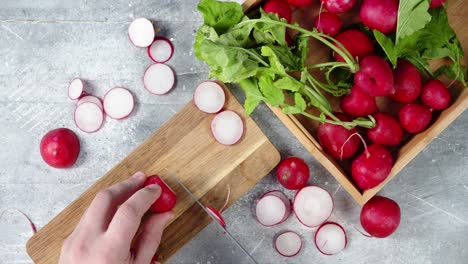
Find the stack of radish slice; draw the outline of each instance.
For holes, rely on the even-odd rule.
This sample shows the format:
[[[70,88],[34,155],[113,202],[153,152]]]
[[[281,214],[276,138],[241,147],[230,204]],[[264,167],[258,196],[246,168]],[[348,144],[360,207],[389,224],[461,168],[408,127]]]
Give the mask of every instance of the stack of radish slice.
[[[287,232],[280,233],[276,238],[274,244],[276,251],[283,256],[287,257],[291,257],[297,255],[300,251],[302,247],[302,238],[296,232],[290,231],[285,231]]]
[[[344,228],[340,225],[334,222],[328,222],[321,225],[316,232],[314,238],[317,249],[323,254],[328,255],[333,255],[338,253],[343,250],[346,246],[347,242],[347,237]]]
[[[266,193],[262,195],[256,205],[256,216],[259,223],[265,226],[274,226],[279,224],[283,222],[290,216],[291,210],[291,204],[288,198],[283,192],[278,190],[274,190]]]
[[[321,188],[316,186],[307,186],[298,191],[294,199],[294,211],[297,218],[303,225],[310,227],[314,227],[318,226],[327,220],[330,216],[332,212],[333,208],[333,201],[331,196],[328,192]]]

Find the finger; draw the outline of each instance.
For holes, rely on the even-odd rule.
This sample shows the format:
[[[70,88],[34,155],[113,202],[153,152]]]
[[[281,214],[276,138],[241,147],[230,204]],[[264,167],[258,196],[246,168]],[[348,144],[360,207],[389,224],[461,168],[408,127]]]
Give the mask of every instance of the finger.
[[[94,230],[103,232],[107,229],[119,205],[123,204],[125,201],[143,186],[146,178],[145,174],[141,172],[136,172],[133,176],[126,180],[110,187],[98,193],[85,213],[81,222],[80,220],[80,228],[86,229],[87,231]]]
[[[135,255],[136,253],[135,262],[137,264],[145,264],[150,263],[158,248],[160,243],[164,228],[167,224],[174,216],[174,212],[165,212],[167,213],[157,214],[150,216],[143,225],[141,233],[134,243]]]
[[[119,207],[108,228],[107,232],[111,240],[121,244],[121,246],[130,247],[130,244],[137,231],[143,216],[148,210],[152,204],[161,194],[161,187],[156,184],[152,184],[145,187],[138,191]]]

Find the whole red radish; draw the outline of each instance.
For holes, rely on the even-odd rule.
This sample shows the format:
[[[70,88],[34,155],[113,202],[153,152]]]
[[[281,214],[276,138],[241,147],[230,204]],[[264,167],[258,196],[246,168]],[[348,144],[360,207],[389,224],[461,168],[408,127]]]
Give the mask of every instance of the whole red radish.
[[[291,9],[288,3],[282,0],[269,0],[265,2],[263,6],[263,10],[268,13],[274,13],[278,14],[279,17],[282,18],[286,19],[290,24],[292,19],[292,14]]]
[[[301,158],[295,157],[289,157],[280,162],[276,174],[277,178],[281,185],[288,189],[292,190],[296,190],[301,188],[305,186],[310,176],[310,171],[308,165]]]
[[[362,60],[364,57],[374,53],[374,46],[370,38],[363,32],[359,30],[353,29],[349,29],[344,31],[343,31],[336,35],[335,39],[343,45],[349,52],[353,58],[357,58],[358,61]],[[341,55],[340,55],[335,52],[333,54],[334,58],[338,61],[343,62],[344,60]]]
[[[156,175],[148,176],[146,180],[145,185],[146,186],[153,184],[158,184],[161,188],[161,194],[159,198],[151,205],[151,211],[155,213],[161,213],[170,211],[175,206],[177,201],[177,197],[175,193],[160,177]]]
[[[432,116],[432,112],[426,107],[418,103],[410,103],[412,104],[407,104],[401,108],[398,114],[401,126],[408,132],[413,134],[418,133],[426,129],[431,120]]]
[[[391,154],[384,146],[377,144],[371,145],[361,154],[354,159],[351,166],[351,174],[352,178],[358,187],[363,190],[367,190],[373,188],[378,185],[385,180],[388,176],[392,168],[393,164],[393,158]]]
[[[401,142],[403,136],[403,132],[402,128],[397,120],[391,116],[387,114],[382,112],[378,112],[373,116],[376,121],[375,127],[367,130],[367,134],[369,138],[372,142],[388,146],[392,146],[397,145]]]
[[[80,142],[76,134],[72,131],[66,128],[59,128],[50,131],[43,137],[40,143],[40,152],[43,159],[47,164],[53,167],[58,168],[64,168],[71,167],[76,161],[79,155],[80,151]]]
[[[287,0],[288,3],[293,6],[297,7],[301,7],[306,6],[312,3],[315,0]]]
[[[356,1],[357,0],[321,0],[321,1],[323,5],[329,12],[336,13],[343,13],[349,10],[355,5]]]
[[[420,93],[422,84],[421,83],[421,77],[418,69],[414,65],[409,62],[405,60],[399,60],[397,67],[393,72],[395,93],[390,95],[393,100],[404,103],[408,103],[412,102],[417,99]]]
[[[422,103],[431,108],[435,110],[443,110],[447,108],[450,104],[451,96],[446,86],[439,80],[434,79],[424,83],[421,94],[421,99]]]
[[[391,68],[387,61],[386,61],[381,57],[373,55],[369,55],[363,59],[360,63],[360,67],[359,71],[355,74],[354,79],[354,85],[358,86],[363,92],[370,96],[376,97],[377,96],[383,96],[392,94],[395,92],[393,76],[393,73]]]
[[[315,19],[314,23],[314,27],[317,28],[317,31],[327,34],[331,36],[335,36],[340,31],[342,26],[342,22],[339,16],[333,13],[329,12],[323,12],[319,14],[319,16]]]
[[[380,196],[374,196],[364,205],[361,211],[360,218],[361,224],[365,231],[369,233],[372,237],[382,238],[390,236],[399,226],[401,217],[401,213],[399,205],[394,201],[388,198]]]
[[[352,134],[357,133],[357,129],[355,128],[349,130],[340,125],[336,125],[328,123],[321,123],[318,128],[317,133],[320,144],[326,153],[337,159],[346,159],[351,157],[355,154],[359,147],[360,143],[358,137],[351,137]],[[350,121],[351,119],[345,115],[341,113],[334,113],[336,117],[342,121]]]
[[[363,0],[360,11],[360,17],[364,25],[372,30],[376,29],[377,30],[385,34],[395,32],[397,23],[399,0]]]
[[[357,117],[361,117],[373,114],[378,111],[375,98],[368,95],[361,91],[357,86],[353,86],[350,93],[342,98],[340,104],[341,110],[346,114],[350,116]]]
[[[431,0],[430,4],[430,8],[435,8],[439,7],[445,3],[447,1],[445,0]]]

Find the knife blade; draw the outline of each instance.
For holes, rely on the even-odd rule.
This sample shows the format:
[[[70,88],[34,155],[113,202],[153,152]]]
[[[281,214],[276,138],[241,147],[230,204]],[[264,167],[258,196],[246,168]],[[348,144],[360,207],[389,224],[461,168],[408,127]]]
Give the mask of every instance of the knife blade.
[[[223,233],[233,241],[241,250],[246,256],[248,256],[253,263],[258,264],[256,261],[248,252],[232,235],[227,229],[227,228],[222,225],[221,224],[207,208],[200,201],[180,180],[176,175],[176,174],[172,172],[167,169],[165,169],[176,181],[185,191],[203,210],[217,225],[220,228],[222,228]]]

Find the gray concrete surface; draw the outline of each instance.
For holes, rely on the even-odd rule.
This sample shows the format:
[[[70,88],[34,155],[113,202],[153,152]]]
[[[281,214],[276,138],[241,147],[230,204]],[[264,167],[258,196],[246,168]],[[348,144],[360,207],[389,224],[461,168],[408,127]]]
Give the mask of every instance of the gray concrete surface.
[[[32,263],[25,251],[25,243],[32,234],[28,225],[16,209],[24,211],[41,228],[101,176],[110,169],[185,104],[190,101],[195,84],[207,77],[207,67],[194,58],[192,48],[193,35],[202,18],[196,13],[196,0],[159,0],[155,1],[51,0],[2,0],[0,6],[0,263]],[[295,155],[305,158],[310,166],[312,173],[310,182],[323,187],[333,194],[336,206],[331,219],[342,224],[347,229],[349,242],[347,249],[336,256],[324,256],[318,253],[312,241],[314,230],[302,227],[293,216],[279,227],[265,228],[256,223],[251,214],[252,204],[262,192],[279,187],[271,173],[224,213],[233,234],[250,252],[259,263],[468,263],[468,125],[468,112],[463,114],[392,181],[384,189],[381,194],[396,200],[401,206],[403,218],[400,227],[394,235],[386,239],[365,238],[353,228],[359,225],[359,207],[334,179],[299,143],[265,106],[260,106],[252,116],[284,156]],[[128,119],[121,121],[107,119],[105,126],[98,133],[86,134],[75,128],[72,119],[74,104],[66,98],[66,86],[75,75],[86,79],[89,90],[100,97],[112,86],[126,86],[135,94],[138,103],[135,113]],[[169,63],[177,73],[177,87],[166,96],[151,96],[142,86],[141,78],[144,70],[150,63],[145,50],[136,48],[128,41],[126,31],[130,20],[140,16],[150,17],[161,30],[159,34],[172,39],[176,52]],[[175,255],[169,263],[249,263],[236,248],[212,223]],[[81,140],[82,151],[77,164],[69,170],[53,169],[45,165],[40,156],[38,147],[41,136],[47,131],[57,127],[68,127],[77,132]],[[289,229],[300,232],[306,242],[299,256],[288,259],[279,256],[272,248],[272,238],[278,231]]]

